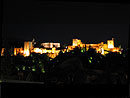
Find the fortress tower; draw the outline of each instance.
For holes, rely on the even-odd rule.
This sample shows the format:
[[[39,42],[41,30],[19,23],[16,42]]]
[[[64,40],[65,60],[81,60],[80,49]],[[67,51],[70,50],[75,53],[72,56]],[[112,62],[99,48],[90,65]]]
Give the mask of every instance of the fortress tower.
[[[111,39],[113,40],[107,40],[108,49],[109,48],[114,48],[114,38]]]
[[[72,46],[77,46],[81,44],[81,40],[77,39],[73,39],[72,44]]]
[[[24,56],[29,56],[30,54],[30,50],[31,50],[33,46],[32,47],[32,42],[24,42]]]

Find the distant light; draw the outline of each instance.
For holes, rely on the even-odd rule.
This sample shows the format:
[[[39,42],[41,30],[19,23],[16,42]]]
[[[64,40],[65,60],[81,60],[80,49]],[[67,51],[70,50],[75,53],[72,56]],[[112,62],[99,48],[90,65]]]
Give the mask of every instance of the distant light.
[[[42,50],[38,48],[34,48],[34,52],[39,53],[43,52],[42,51]]]
[[[33,68],[32,71],[36,71],[37,70]]]
[[[23,66],[23,70],[25,70],[25,66]]]
[[[91,59],[90,61],[89,59],[89,63],[92,63]]]
[[[74,52],[71,53],[74,54]]]
[[[32,60],[32,62],[35,62],[35,60]]]
[[[39,61],[39,64],[43,62]]]
[[[82,53],[85,51],[81,50]]]
[[[43,68],[41,69],[42,73],[45,73],[45,70]]]
[[[16,67],[18,71],[21,70],[17,67]]]
[[[31,68],[29,67],[28,67],[29,69]]]
[[[92,60],[92,57],[89,58]]]

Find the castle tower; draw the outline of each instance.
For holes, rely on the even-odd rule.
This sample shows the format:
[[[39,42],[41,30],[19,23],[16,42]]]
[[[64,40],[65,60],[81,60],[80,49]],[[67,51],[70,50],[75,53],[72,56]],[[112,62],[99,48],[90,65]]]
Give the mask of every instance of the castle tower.
[[[78,39],[73,39],[72,44],[73,46],[77,46],[78,42]]]
[[[77,39],[73,39],[72,46],[77,46],[81,44],[81,40]]]
[[[108,49],[109,48],[114,48],[114,38],[111,39],[113,40],[107,40]]]
[[[30,54],[30,50],[31,50],[33,46],[32,47],[32,42],[24,42],[24,56],[29,56]]]

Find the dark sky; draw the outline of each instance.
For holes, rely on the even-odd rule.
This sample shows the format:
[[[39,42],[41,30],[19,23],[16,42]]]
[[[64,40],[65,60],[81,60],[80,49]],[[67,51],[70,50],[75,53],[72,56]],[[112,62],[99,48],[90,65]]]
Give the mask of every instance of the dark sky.
[[[111,39],[113,37],[115,38],[115,42],[117,46],[121,44],[124,48],[128,46],[129,24],[129,9],[127,4],[112,3],[108,3],[80,2],[50,2],[30,0],[25,1],[23,0],[4,0],[3,13],[4,11],[4,23],[6,23],[5,28],[6,26],[7,38],[9,39],[30,40],[35,36],[36,40],[37,41],[46,42],[50,41],[52,42],[71,43],[73,37],[74,38],[78,38],[87,43],[89,42],[98,43],[102,41],[106,43],[107,39]]]

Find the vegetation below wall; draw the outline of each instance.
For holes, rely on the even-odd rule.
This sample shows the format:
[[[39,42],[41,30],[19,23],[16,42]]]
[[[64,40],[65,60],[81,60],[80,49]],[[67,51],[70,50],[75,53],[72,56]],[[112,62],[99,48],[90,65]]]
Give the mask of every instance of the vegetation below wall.
[[[100,54],[95,52],[95,50],[90,48],[87,52],[81,52],[83,51],[78,48],[76,48],[72,51],[63,53],[61,51],[59,54],[56,58],[52,59],[50,58],[45,54],[39,54],[33,53],[29,56],[28,57],[24,57],[20,55],[14,56],[10,56],[9,52],[7,50],[4,57],[3,55],[1,58],[1,79],[7,79],[16,80],[27,81],[44,82],[44,84],[127,84],[128,78],[128,50],[123,50],[122,54],[116,53],[111,52],[104,56]]]

